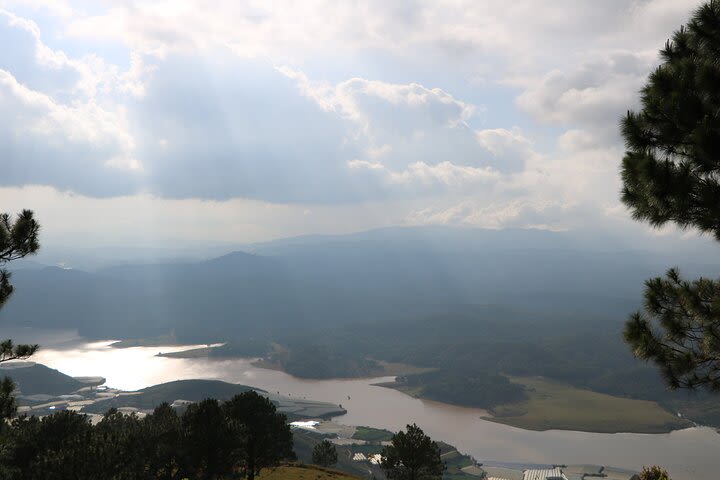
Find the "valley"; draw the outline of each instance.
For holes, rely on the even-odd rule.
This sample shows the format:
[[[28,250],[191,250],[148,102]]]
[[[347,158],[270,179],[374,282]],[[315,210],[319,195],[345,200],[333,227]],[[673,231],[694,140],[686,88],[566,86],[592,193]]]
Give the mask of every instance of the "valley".
[[[346,236],[301,238],[261,244],[217,258],[161,264],[121,265],[89,271],[31,265],[14,272],[19,291],[0,315],[0,322],[13,339],[42,344],[33,360],[74,377],[103,376],[113,398],[95,408],[87,398],[37,402],[41,409],[66,405],[100,411],[106,406],[143,410],[160,398],[151,392],[166,391],[175,381],[218,381],[255,388],[296,403],[317,402],[336,406],[335,422],[398,431],[414,421],[435,438],[449,443],[481,462],[508,464],[597,463],[635,470],[643,465],[662,462],[679,479],[709,478],[716,465],[711,450],[720,444],[720,414],[710,394],[701,392],[691,395],[668,391],[654,367],[637,361],[620,339],[627,312],[638,306],[631,285],[661,270],[663,256],[633,251],[560,232],[499,232],[429,228],[381,230]],[[716,266],[696,263],[702,248],[685,254],[692,273],[710,271]],[[69,333],[42,334],[44,327],[71,327]],[[173,400],[193,400],[191,393],[175,393]]]
[[[38,352],[36,360],[71,375],[92,375],[103,371],[108,384],[124,390],[134,390],[179,379],[206,378],[247,385],[295,400],[321,402],[341,406],[347,413],[332,420],[345,425],[362,425],[396,431],[415,421],[433,437],[448,443],[484,464],[500,464],[546,465],[558,462],[604,464],[634,470],[661,459],[673,473],[673,477],[682,480],[712,480],[716,466],[711,451],[720,447],[720,436],[712,428],[694,427],[659,435],[591,433],[559,430],[535,431],[516,428],[483,419],[489,413],[480,409],[455,406],[416,398],[374,384],[391,381],[393,377],[323,380],[301,379],[277,370],[259,368],[252,365],[252,359],[175,358],[157,357],[158,347],[111,348],[109,342],[79,343],[56,350],[50,347]],[[160,348],[165,351],[183,348],[176,346]],[[696,450],[701,444],[706,451],[707,456]]]

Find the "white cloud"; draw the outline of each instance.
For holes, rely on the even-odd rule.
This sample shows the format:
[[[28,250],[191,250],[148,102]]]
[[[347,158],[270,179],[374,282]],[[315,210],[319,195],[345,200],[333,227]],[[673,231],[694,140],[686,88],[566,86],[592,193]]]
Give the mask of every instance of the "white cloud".
[[[29,87],[43,90],[46,94],[68,98],[74,96],[95,97],[99,94],[119,94],[143,95],[143,81],[153,69],[138,53],[130,52],[130,66],[124,70],[95,55],[85,55],[79,58],[71,58],[61,50],[55,50],[44,43],[38,25],[31,20],[19,17],[11,12],[0,9],[0,37],[12,48],[6,48],[0,55],[0,68],[13,72],[22,83],[26,83]]]
[[[58,103],[45,94],[30,89],[21,84],[8,72],[0,69],[0,88],[4,92],[3,99],[8,107],[15,107],[12,118],[7,118],[7,125],[11,125],[18,134],[33,133],[43,136],[59,135],[70,141],[85,141],[98,145],[106,143],[116,143],[120,149],[133,149],[133,139],[127,132],[127,126],[121,112],[112,112],[102,109],[93,101],[68,105]],[[17,122],[22,118],[25,122]]]
[[[118,197],[118,210],[137,207],[136,200],[170,209],[202,205],[225,211],[242,203],[240,210],[288,208],[276,221],[294,225],[293,215],[323,229],[335,222],[349,230],[354,214],[363,218],[356,225],[399,223],[456,223],[499,227],[510,225],[568,228],[627,214],[616,209],[619,185],[617,169],[623,151],[616,126],[620,116],[637,102],[637,93],[657,59],[656,51],[698,3],[693,0],[609,0],[605,2],[565,0],[500,2],[467,0],[387,2],[276,1],[214,2],[212,8],[197,0],[105,3],[0,0],[0,39],[9,47],[0,52],[0,121],[9,126],[0,133],[0,152],[7,167],[0,185],[47,185],[84,196]],[[391,213],[373,207],[392,203]],[[267,227],[265,233],[293,230]],[[109,206],[113,199],[96,200]]]
[[[497,177],[496,171],[515,171],[522,168],[527,157],[533,154],[529,141],[518,130],[494,129],[473,131],[467,123],[478,109],[485,109],[459,100],[440,88],[428,88],[420,84],[393,84],[381,81],[354,78],[334,84],[314,83],[302,72],[281,66],[280,72],[297,81],[301,93],[316,102],[322,110],[335,112],[356,124],[358,129],[355,139],[364,144],[363,149],[370,161],[355,159],[348,165],[355,167],[363,166],[372,170],[384,170],[394,183],[405,183],[412,179],[426,181],[430,178],[441,179],[445,185],[456,185],[459,178]]]
[[[30,89],[20,83],[8,72],[0,69],[0,122],[5,126],[0,133],[5,174],[0,178],[1,185],[14,185],[32,183],[41,183],[53,185],[63,189],[79,189],[99,195],[112,195],[128,189],[137,179],[114,174],[115,169],[105,166],[120,167],[132,154],[135,142],[127,130],[127,123],[123,109],[112,111],[101,107],[93,100],[63,104],[44,94]]]
[[[129,127],[126,107],[120,94],[140,95],[142,91],[142,78],[149,72],[139,57],[133,55],[129,70],[123,70],[94,55],[73,59],[61,50],[53,49],[44,43],[37,23],[0,9],[0,36],[8,47],[0,55],[0,119],[5,127],[1,133],[4,164],[7,168],[0,184],[11,185],[34,183],[54,185],[59,188],[80,191],[97,195],[117,195],[137,188],[142,165],[134,155],[135,141]]]
[[[282,0],[271,2],[218,0],[210,7],[198,0],[188,0],[181,2],[156,1],[115,3],[107,10],[85,15],[76,15],[66,28],[67,34],[83,38],[104,39],[121,42],[133,50],[160,56],[173,52],[225,47],[244,57],[268,57],[278,60],[299,60],[332,52],[346,55],[361,50],[376,49],[405,54],[418,49],[424,57],[440,55],[457,59],[492,57],[493,64],[530,66],[536,59],[546,62],[562,53],[576,54],[594,44],[606,45],[613,42],[640,41],[643,47],[655,48],[658,37],[677,27],[698,3],[692,0],[609,0],[602,2],[567,0],[549,0],[540,5],[535,0],[517,0],[511,3],[499,0],[477,1],[469,0],[385,2],[380,0],[356,2],[336,2],[328,0],[309,0],[301,2]]]
[[[247,243],[270,240],[274,238],[316,233],[348,233],[380,226],[399,225],[402,221],[406,206],[381,202],[335,205],[314,205],[274,203],[243,199],[213,200],[159,198],[148,194],[143,194],[98,198],[64,192],[45,186],[30,185],[23,187],[0,187],[0,204],[3,212],[17,212],[26,208],[33,209],[42,226],[43,244],[48,246],[71,245],[76,247],[97,246],[165,246],[170,244],[179,247]]]
[[[568,213],[575,209],[575,205],[556,202],[533,202],[525,200],[515,200],[511,201],[485,204],[481,202],[467,200],[448,207],[431,207],[410,213],[406,219],[407,223],[413,225],[460,225],[495,229],[512,227],[517,228],[535,228],[551,230],[563,230],[568,228],[567,223]]]
[[[464,125],[466,120],[472,116],[476,107],[456,99],[451,95],[439,88],[428,88],[417,83],[405,84],[396,84],[375,80],[369,80],[358,77],[343,81],[335,85],[312,82],[304,72],[285,66],[277,68],[280,73],[297,81],[298,86],[302,94],[314,100],[323,110],[335,112],[358,123],[369,134],[379,134],[381,129],[370,124],[377,123],[378,117],[385,113],[404,115],[408,112],[417,113],[413,122],[408,123],[408,117],[395,128],[401,128],[407,134],[428,126],[437,126],[454,128]],[[390,118],[386,123],[391,123],[395,118]]]
[[[529,78],[521,82],[526,88],[522,94],[517,97],[517,104],[541,121],[555,123],[565,126],[571,126],[580,124],[598,126],[604,129],[608,124],[615,129],[621,114],[637,105],[638,94],[656,60],[656,54],[638,54],[627,52],[616,52],[585,61],[576,67],[565,70],[554,70],[538,78]]]
[[[462,189],[495,183],[501,178],[501,174],[489,167],[481,168],[457,165],[447,161],[432,165],[422,162],[415,162],[410,164],[404,169],[399,171],[389,169],[381,163],[355,159],[348,162],[348,166],[352,169],[364,169],[382,173],[384,180],[390,184],[413,187],[413,194],[422,193],[422,187],[448,187],[456,189]]]

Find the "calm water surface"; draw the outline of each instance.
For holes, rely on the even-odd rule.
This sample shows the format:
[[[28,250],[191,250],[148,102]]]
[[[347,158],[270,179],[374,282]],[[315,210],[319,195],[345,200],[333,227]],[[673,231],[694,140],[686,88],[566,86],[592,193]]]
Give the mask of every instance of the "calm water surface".
[[[391,378],[336,380],[303,380],[281,372],[254,367],[248,359],[219,360],[199,359],[179,359],[156,357],[156,353],[182,350],[188,347],[139,347],[120,349],[109,347],[110,341],[43,348],[33,360],[74,376],[100,375],[106,377],[108,386],[131,390],[178,379],[209,378],[245,384],[286,395],[340,404],[348,410],[347,415],[336,418],[338,422],[353,425],[365,425],[396,430],[414,422],[434,438],[450,443],[479,460],[542,463],[587,463],[604,464],[639,470],[643,465],[660,464],[668,468],[674,480],[717,480],[720,475],[720,435],[710,428],[695,428],[664,434],[602,434],[561,431],[533,432],[481,420],[482,410],[456,407],[436,402],[419,400],[393,390],[371,385]]]

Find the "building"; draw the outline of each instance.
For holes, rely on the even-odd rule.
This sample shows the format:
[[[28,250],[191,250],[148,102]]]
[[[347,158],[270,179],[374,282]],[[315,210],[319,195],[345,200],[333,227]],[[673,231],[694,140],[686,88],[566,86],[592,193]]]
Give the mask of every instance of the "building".
[[[484,470],[488,480],[494,479],[497,480],[523,480],[524,478],[523,470],[500,467],[482,466],[482,470]]]
[[[555,467],[550,469],[529,469],[524,471],[523,480],[568,480],[559,467]]]

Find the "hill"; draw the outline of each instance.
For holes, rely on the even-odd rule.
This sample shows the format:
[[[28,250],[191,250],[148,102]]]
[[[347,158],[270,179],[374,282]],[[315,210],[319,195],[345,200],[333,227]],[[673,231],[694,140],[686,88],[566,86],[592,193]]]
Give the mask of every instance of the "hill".
[[[656,402],[615,397],[586,390],[579,389],[544,378],[512,378],[513,382],[523,385],[528,393],[528,399],[515,403],[510,403],[490,409],[493,416],[484,419],[521,428],[541,431],[555,429],[608,433],[628,432],[647,433],[665,433],[678,429],[690,427],[692,423],[661,408]]]
[[[249,390],[258,390],[251,387],[239,384],[235,384],[214,380],[199,380],[182,380],[169,382],[145,388],[131,394],[112,397],[105,401],[97,402],[84,408],[83,412],[103,414],[110,408],[131,407],[144,410],[151,410],[163,402],[171,403],[180,399],[195,402],[208,398],[214,398],[220,401],[227,400],[233,396]]]
[[[311,418],[328,418],[344,414],[346,410],[334,404],[301,399],[296,399],[268,393],[264,390],[240,384],[236,384],[215,380],[179,380],[152,386],[133,392],[124,392],[84,407],[82,411],[88,413],[104,414],[108,409],[113,408],[129,407],[147,411],[152,410],[163,402],[172,403],[179,400],[191,402],[196,402],[208,398],[212,398],[222,401],[228,400],[234,396],[249,390],[254,390],[268,397],[277,407],[278,412],[285,413],[290,421]]]
[[[626,314],[640,306],[644,279],[665,272],[669,251],[687,276],[718,275],[720,264],[702,239],[677,240],[660,238],[646,245],[632,245],[596,232],[552,232],[540,230],[493,230],[427,227],[385,229],[348,235],[302,237],[246,246],[244,251],[196,262],[120,266],[89,272],[53,268],[17,270],[14,277],[17,293],[0,313],[0,325],[77,328],[81,335],[92,338],[143,338],[174,333],[177,343],[228,343],[210,355],[266,355],[273,344],[273,363],[298,377],[324,378],[378,374],[378,360],[436,369],[441,373],[420,377],[418,387],[438,400],[467,404],[469,391],[463,391],[462,376],[472,378],[487,400],[485,408],[510,397],[482,380],[490,374],[519,377],[543,376],[578,388],[623,397],[656,401],[671,412],[687,412],[691,420],[720,426],[717,412],[703,396],[685,401],[666,391],[655,369],[636,361],[620,339]]]
[[[70,394],[88,385],[87,384],[54,369],[49,368],[43,365],[30,362],[10,362],[0,366],[0,377],[8,376],[14,381],[19,391],[19,394],[25,396],[41,394],[54,395],[65,395]]]
[[[286,465],[275,468],[263,470],[257,478],[260,480],[357,480],[361,477],[352,476],[336,470],[309,465]]]
[[[557,309],[558,304],[566,311],[625,316],[626,312],[639,305],[643,281],[667,268],[665,250],[655,246],[643,249],[589,233],[553,232],[538,230],[491,230],[426,227],[378,230],[350,235],[303,237],[247,246],[245,250],[209,260],[179,263],[120,266],[89,272],[56,268],[22,269],[15,272],[16,295],[0,313],[0,325],[77,328],[82,336],[97,338],[137,338],[176,332],[179,341],[198,342],[223,341],[236,337],[262,337],[268,339],[292,329],[364,322],[370,319],[383,321],[435,312],[455,311],[479,304],[504,304],[527,309]],[[707,264],[703,246],[688,241],[686,248],[676,248],[673,257],[688,275],[720,272],[720,262]]]

